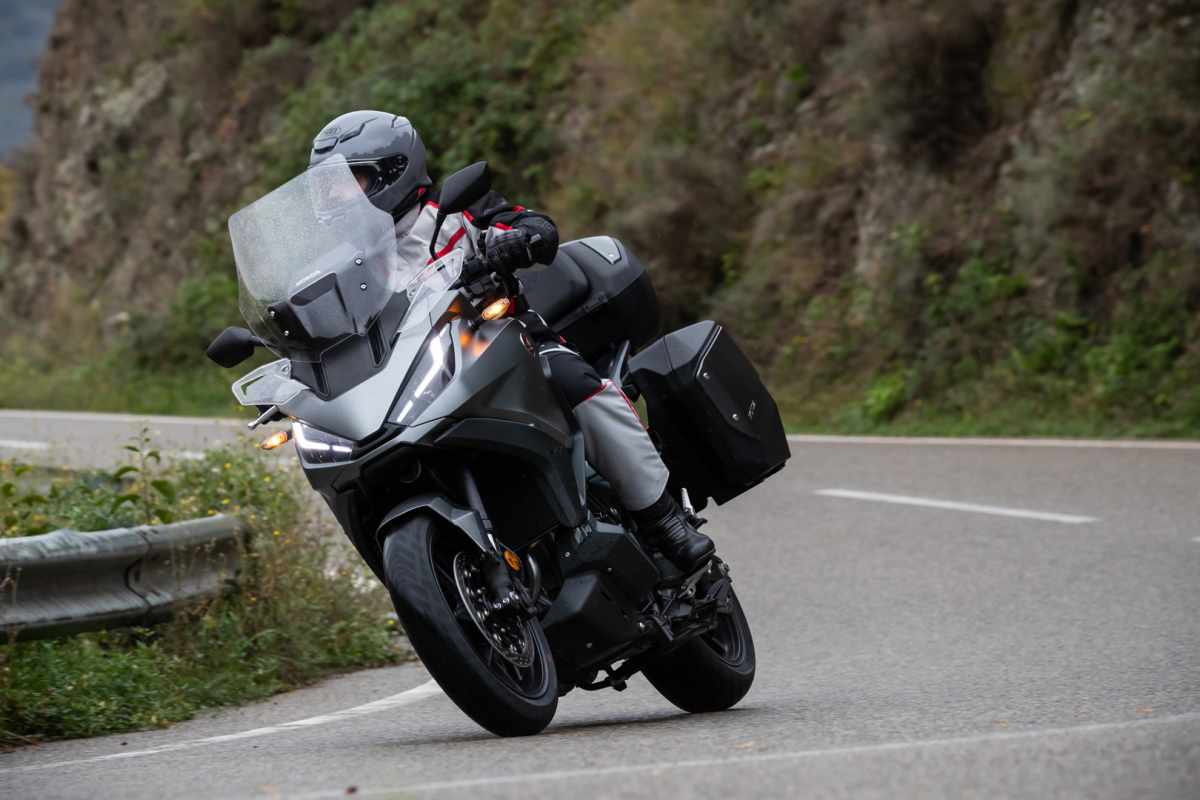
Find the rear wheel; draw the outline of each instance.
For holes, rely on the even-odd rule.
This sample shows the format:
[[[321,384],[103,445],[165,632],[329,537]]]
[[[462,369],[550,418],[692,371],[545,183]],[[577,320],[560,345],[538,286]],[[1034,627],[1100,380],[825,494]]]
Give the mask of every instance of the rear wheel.
[[[756,657],[749,625],[735,593],[730,589],[730,607],[718,614],[718,624],[713,630],[686,642],[677,649],[655,660],[643,670],[649,681],[664,697],[683,710],[694,713],[720,711],[732,707],[744,697],[753,683],[756,666]]]
[[[502,621],[481,615],[483,583],[476,563],[480,556],[478,548],[458,533],[427,516],[419,515],[404,519],[385,539],[383,549],[385,575],[398,616],[417,654],[436,681],[461,710],[486,729],[501,736],[531,735],[544,729],[555,715],[558,695],[557,676],[545,633],[536,619],[510,617]]]

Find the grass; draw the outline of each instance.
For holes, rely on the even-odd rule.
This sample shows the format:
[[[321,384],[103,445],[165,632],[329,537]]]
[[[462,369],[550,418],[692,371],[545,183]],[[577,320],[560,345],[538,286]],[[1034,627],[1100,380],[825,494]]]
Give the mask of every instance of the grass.
[[[157,454],[145,439],[131,445],[130,462],[115,471],[72,474],[0,463],[0,514],[6,535],[25,535],[63,526],[86,530],[223,513],[237,514],[249,528],[237,587],[231,593],[202,602],[159,627],[84,634],[60,640],[0,644],[0,744],[9,746],[43,740],[107,734],[166,725],[192,716],[202,708],[242,703],[305,684],[336,671],[395,662],[408,656],[393,621],[385,591],[337,546],[339,538],[315,519],[299,478],[275,469],[250,445],[212,450],[201,460],[162,468]]]

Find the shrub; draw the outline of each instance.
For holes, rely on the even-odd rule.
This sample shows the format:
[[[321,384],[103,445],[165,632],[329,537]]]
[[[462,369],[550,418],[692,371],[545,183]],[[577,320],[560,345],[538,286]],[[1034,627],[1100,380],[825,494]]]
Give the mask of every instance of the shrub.
[[[385,591],[365,574],[357,558],[318,517],[298,476],[281,470],[248,444],[209,451],[202,460],[162,468],[145,440],[133,444],[132,463],[113,472],[76,475],[31,473],[0,466],[0,487],[24,480],[24,487],[0,491],[0,502],[18,497],[24,533],[67,524],[87,530],[219,513],[237,514],[250,530],[235,592],[198,603],[161,626],[78,635],[66,639],[0,645],[0,745],[158,727],[192,716],[199,708],[242,702],[307,683],[333,670],[389,663],[405,657],[408,651],[395,639],[396,630]],[[34,498],[34,484],[51,482],[51,490]],[[43,521],[32,521],[26,510],[43,515]],[[6,523],[12,506],[3,506]]]
[[[871,422],[877,424],[890,420],[901,410],[907,399],[907,378],[903,372],[895,372],[877,378],[867,390],[862,403],[863,414]]]

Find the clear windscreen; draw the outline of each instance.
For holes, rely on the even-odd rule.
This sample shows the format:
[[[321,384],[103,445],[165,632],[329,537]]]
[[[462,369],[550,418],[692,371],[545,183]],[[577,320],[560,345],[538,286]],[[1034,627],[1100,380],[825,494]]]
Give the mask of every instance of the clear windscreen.
[[[408,332],[418,327],[433,325],[429,316],[440,298],[459,278],[465,258],[464,251],[456,249],[422,269],[409,281],[405,290],[409,300],[409,307],[402,326],[402,331]]]
[[[359,187],[344,158],[335,155],[232,215],[229,225],[239,284],[239,307],[248,325],[277,351],[299,361],[315,355],[351,334],[363,334],[396,292],[409,284],[425,263],[402,263],[397,250],[392,216],[372,205]]]

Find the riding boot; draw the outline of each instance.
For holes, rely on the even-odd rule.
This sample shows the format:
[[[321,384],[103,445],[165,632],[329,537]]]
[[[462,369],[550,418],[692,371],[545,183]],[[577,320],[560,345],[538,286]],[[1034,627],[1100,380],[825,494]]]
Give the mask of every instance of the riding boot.
[[[668,492],[664,492],[660,499],[646,509],[633,513],[641,535],[648,543],[655,547],[671,562],[684,573],[691,573],[703,565],[714,553],[716,547],[710,538],[696,530],[685,511],[678,506],[674,499]]]

